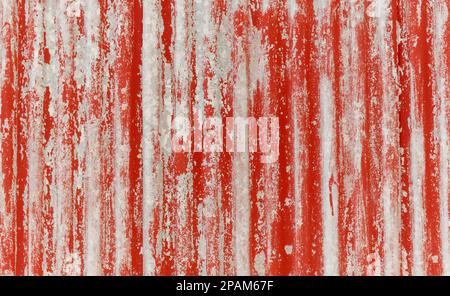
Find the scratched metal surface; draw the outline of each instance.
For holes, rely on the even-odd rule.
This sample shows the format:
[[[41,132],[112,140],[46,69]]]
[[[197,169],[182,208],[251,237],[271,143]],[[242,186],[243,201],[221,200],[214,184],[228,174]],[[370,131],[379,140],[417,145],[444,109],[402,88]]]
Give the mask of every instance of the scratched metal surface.
[[[449,66],[449,0],[272,0],[138,0],[134,1],[94,0],[0,0],[0,275],[69,275],[232,275],[366,275],[450,275],[449,222],[449,135],[450,131]],[[279,158],[274,163],[262,163],[259,153],[169,153],[163,148],[170,120],[181,113],[192,123],[194,116],[253,117],[276,116],[279,120]]]

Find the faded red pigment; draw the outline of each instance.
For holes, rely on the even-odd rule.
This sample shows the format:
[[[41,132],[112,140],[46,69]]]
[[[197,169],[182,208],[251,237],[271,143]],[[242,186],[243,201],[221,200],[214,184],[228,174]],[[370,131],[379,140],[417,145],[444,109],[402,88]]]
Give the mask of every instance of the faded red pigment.
[[[427,1],[412,0],[236,1],[221,0],[185,1],[173,0],[83,1],[2,0],[0,6],[0,256],[0,275],[448,275],[450,271],[449,195],[450,159],[449,1],[445,0]],[[177,136],[170,126],[176,117],[183,118],[190,130],[201,130],[204,118],[216,118],[223,123],[232,118],[277,118],[277,158],[273,161],[265,161],[264,142],[246,129],[248,150],[223,149],[212,153],[204,149],[204,140],[191,133],[188,149],[176,152],[166,149],[163,135]],[[225,130],[217,134],[223,146],[231,140]]]

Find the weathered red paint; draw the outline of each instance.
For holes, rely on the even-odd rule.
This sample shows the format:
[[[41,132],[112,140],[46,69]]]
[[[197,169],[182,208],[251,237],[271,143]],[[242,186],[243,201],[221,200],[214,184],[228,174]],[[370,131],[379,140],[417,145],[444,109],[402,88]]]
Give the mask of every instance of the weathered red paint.
[[[0,67],[0,274],[25,275],[199,275],[243,274],[260,275],[414,275],[450,274],[449,235],[449,120],[449,1],[364,0],[186,1],[175,0],[83,1],[3,0],[0,6]],[[202,131],[201,118],[210,117],[279,117],[279,160],[268,164],[262,162],[261,153],[239,152],[207,153],[197,147],[195,131]],[[191,152],[172,153],[166,149],[172,137],[171,121],[182,114],[191,128]]]

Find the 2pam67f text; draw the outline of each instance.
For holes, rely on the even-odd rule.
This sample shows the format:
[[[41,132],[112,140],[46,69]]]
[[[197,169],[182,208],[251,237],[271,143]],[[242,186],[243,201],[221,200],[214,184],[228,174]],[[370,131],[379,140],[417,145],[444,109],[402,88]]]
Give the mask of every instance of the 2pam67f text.
[[[220,290],[223,291],[268,291],[272,290],[274,286],[274,282],[272,281],[244,281],[246,280],[238,281],[228,280],[224,280],[220,282]]]

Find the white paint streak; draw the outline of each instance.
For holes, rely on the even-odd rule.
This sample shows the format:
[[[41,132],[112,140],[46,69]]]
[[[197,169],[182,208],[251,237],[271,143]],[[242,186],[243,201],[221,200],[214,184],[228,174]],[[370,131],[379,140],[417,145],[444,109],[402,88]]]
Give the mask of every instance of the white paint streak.
[[[154,66],[161,63],[161,56],[159,55],[158,42],[160,42],[160,27],[161,20],[159,16],[160,7],[157,6],[153,0],[143,0],[143,40],[147,41],[143,43],[142,56],[142,80],[147,83],[142,83],[143,117],[143,226],[143,261],[145,275],[154,275],[156,271],[156,259],[157,245],[153,238],[152,233],[158,225],[154,225],[154,211],[162,195],[162,165],[161,160],[158,154],[160,100],[161,96],[160,89],[161,74],[158,67]]]

